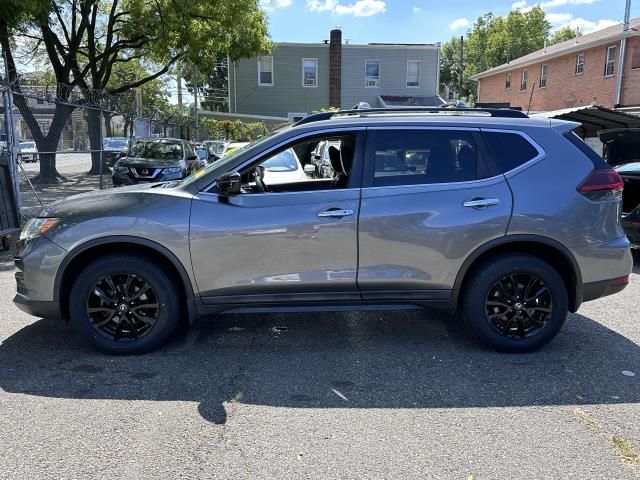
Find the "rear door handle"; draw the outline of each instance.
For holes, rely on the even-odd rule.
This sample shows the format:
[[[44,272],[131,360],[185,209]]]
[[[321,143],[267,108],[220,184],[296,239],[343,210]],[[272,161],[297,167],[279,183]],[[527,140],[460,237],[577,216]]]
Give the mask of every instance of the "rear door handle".
[[[318,213],[317,216],[323,218],[340,218],[353,215],[353,210],[349,209],[331,209]]]
[[[497,206],[500,204],[500,200],[495,198],[474,198],[464,202],[463,206],[468,208],[481,209],[487,208],[493,206]]]

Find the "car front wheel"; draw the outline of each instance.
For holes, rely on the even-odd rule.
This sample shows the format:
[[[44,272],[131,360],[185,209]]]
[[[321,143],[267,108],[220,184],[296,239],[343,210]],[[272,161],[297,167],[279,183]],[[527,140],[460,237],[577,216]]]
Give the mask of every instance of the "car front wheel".
[[[85,341],[98,350],[110,354],[141,354],[157,348],[165,343],[178,326],[180,318],[178,287],[173,279],[166,271],[145,258],[128,255],[110,255],[89,264],[77,277],[70,294],[70,315],[72,325]]]
[[[558,333],[566,318],[568,311],[568,297],[565,283],[557,271],[547,263],[539,258],[527,255],[503,255],[495,258],[484,264],[473,273],[463,297],[463,314],[474,332],[483,343],[499,352],[520,353],[533,351],[545,345]]]

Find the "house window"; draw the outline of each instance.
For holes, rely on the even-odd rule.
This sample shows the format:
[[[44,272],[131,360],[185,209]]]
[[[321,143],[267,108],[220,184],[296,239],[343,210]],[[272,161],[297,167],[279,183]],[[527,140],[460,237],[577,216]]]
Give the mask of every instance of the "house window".
[[[512,78],[512,74],[511,73],[507,73],[506,77],[505,86],[506,89],[510,89],[511,87]]]
[[[307,58],[303,59],[302,76],[302,87],[317,87],[317,78],[318,60],[314,58],[313,59]]]
[[[577,55],[576,60],[576,65],[575,74],[578,75],[582,75],[584,72],[585,57],[584,53],[581,53]]]
[[[273,57],[258,57],[258,86],[273,86]]]
[[[613,76],[615,69],[615,59],[617,50],[616,46],[610,46],[607,50],[607,54],[605,68],[605,74],[604,72],[605,77]]]
[[[526,69],[522,71],[521,80],[520,90],[522,91],[527,90],[528,72]]]
[[[547,84],[547,69],[548,65],[544,63],[541,67],[540,82],[539,87],[542,88],[546,88]]]
[[[406,86],[409,88],[416,88],[420,86],[420,80],[421,68],[420,61],[414,60],[408,60],[407,63],[407,71]]]
[[[640,67],[640,45],[639,45],[637,46],[636,46],[632,53],[632,57],[631,68],[634,69],[639,69]]]
[[[380,60],[365,60],[365,87],[379,87],[380,83]]]

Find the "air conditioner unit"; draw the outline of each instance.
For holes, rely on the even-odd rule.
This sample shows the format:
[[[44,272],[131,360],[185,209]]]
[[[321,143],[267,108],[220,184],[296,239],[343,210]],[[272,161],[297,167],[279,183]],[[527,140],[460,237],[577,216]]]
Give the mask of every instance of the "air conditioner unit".
[[[371,80],[367,80],[367,86],[370,87],[377,87],[378,85],[378,80],[373,80],[369,79]]]
[[[311,86],[311,87],[315,86],[315,80],[311,79],[305,79],[304,81],[304,85],[307,86]]]

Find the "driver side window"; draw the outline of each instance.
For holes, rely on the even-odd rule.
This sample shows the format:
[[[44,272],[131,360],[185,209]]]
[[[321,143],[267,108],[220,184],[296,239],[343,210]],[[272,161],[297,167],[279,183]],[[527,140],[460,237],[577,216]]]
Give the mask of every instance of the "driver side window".
[[[298,191],[312,191],[349,188],[354,158],[356,136],[352,134],[341,134],[337,136],[317,137],[306,139],[290,145],[264,156],[253,165],[241,173],[243,193],[280,193]]]

